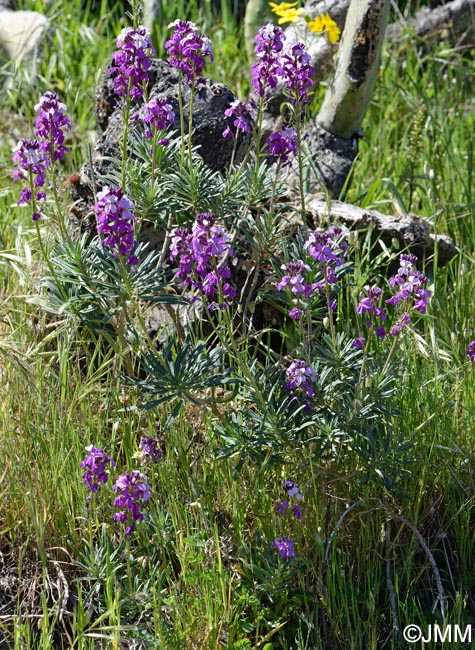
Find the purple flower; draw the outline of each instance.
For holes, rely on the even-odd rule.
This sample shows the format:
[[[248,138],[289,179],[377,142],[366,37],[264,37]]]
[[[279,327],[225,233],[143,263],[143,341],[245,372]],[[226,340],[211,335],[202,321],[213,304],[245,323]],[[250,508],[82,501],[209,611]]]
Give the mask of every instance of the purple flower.
[[[151,437],[142,437],[140,441],[139,446],[141,456],[145,461],[154,463],[160,461],[163,457],[164,447],[164,443],[163,439],[159,439]]]
[[[472,341],[468,343],[468,344],[466,352],[466,356],[469,357],[470,360],[475,363],[475,341]]]
[[[49,154],[50,160],[64,160],[64,154],[70,150],[69,148],[64,146],[64,130],[71,131],[71,125],[69,117],[65,115],[66,105],[60,101],[59,97],[55,92],[47,91],[40,99],[34,110],[40,111],[36,121],[36,126],[35,135],[45,140],[40,142],[41,149]]]
[[[293,541],[286,537],[276,538],[272,543],[272,547],[277,550],[279,554],[282,559],[286,559],[295,557],[295,545]]]
[[[303,311],[301,308],[294,307],[289,311],[288,316],[294,320],[298,320],[302,317]]]
[[[316,381],[316,374],[314,369],[303,360],[295,360],[289,367],[286,372],[287,381],[284,388],[293,395],[297,397],[303,393],[306,399],[307,400],[314,396],[314,385]]]
[[[108,465],[113,468],[115,465],[115,461],[111,459],[110,455],[104,452],[104,450],[91,445],[85,448],[88,453],[81,463],[81,468],[86,470],[82,476],[84,485],[86,486],[87,490],[96,493],[102,484],[106,483],[109,477],[108,470]]]
[[[275,509],[279,514],[283,516],[289,506],[289,502],[285,500],[281,500],[277,505],[276,503]]]
[[[144,84],[148,79],[148,71],[151,65],[151,57],[155,52],[150,39],[148,29],[142,26],[135,28],[129,27],[124,28],[117,39],[117,51],[112,54],[112,64],[109,69],[115,94],[122,98],[142,98],[144,91]]]
[[[224,115],[229,118],[235,118],[232,125],[236,127],[236,131],[234,135],[229,125],[222,134],[224,138],[230,136],[234,137],[237,133],[239,131],[246,133],[250,132],[251,128],[251,121],[255,116],[255,108],[249,103],[244,103],[237,99],[236,98],[224,112]]]
[[[355,339],[354,339],[352,343],[352,347],[359,348],[357,349],[361,349],[364,347],[366,340],[364,337],[359,337]]]
[[[305,282],[305,276],[306,272],[311,271],[310,267],[301,260],[295,260],[286,265],[282,265],[281,269],[286,272],[277,286],[277,291],[283,291],[285,287],[290,288],[291,293],[295,295],[302,294],[308,297],[313,293],[313,284]]]
[[[401,305],[404,312],[399,321],[395,324],[391,330],[391,334],[396,335],[410,322],[410,310],[415,310],[421,314],[425,314],[431,294],[425,287],[429,279],[420,271],[416,268],[417,260],[417,256],[410,254],[402,254],[400,257],[400,266],[396,274],[389,279],[389,283],[392,288],[397,290],[395,294],[385,301],[386,303],[397,307]]]
[[[175,114],[172,107],[165,98],[158,98],[153,98],[143,106],[140,112],[140,117],[143,123],[150,125],[145,131],[145,136],[151,138],[153,134],[151,127],[153,127],[158,130],[164,130],[175,121]]]
[[[184,287],[199,291],[211,300],[208,306],[212,309],[220,309],[229,306],[228,300],[232,300],[236,294],[235,288],[228,281],[231,276],[231,270],[225,261],[227,257],[233,257],[234,253],[228,242],[230,236],[222,227],[215,225],[214,215],[210,213],[200,213],[196,218],[191,229],[183,228],[175,228],[171,233],[170,260],[178,262],[178,270],[175,277],[180,279]],[[221,303],[216,303],[214,300],[220,296],[225,300]]]
[[[105,236],[102,242],[104,247],[112,248],[112,254],[115,256],[119,255],[127,257],[127,264],[134,265],[138,263],[137,259],[131,252],[135,244],[134,233],[134,225],[136,218],[133,212],[134,208],[133,204],[127,197],[119,187],[105,186],[102,191],[97,194],[97,201],[94,206],[94,211],[97,216],[97,232]]]
[[[301,520],[302,518],[302,510],[300,506],[296,505],[292,506],[292,512],[294,516],[297,520]]]
[[[169,65],[183,72],[190,83],[198,79],[205,67],[207,57],[211,63],[213,60],[211,40],[204,35],[199,35],[195,24],[189,21],[177,20],[167,26],[174,29],[173,33],[168,41],[164,43],[169,59]]]
[[[33,205],[34,210],[32,216],[34,221],[38,220],[42,214],[43,208],[42,202],[46,199],[44,191],[32,189],[43,187],[46,179],[46,169],[49,164],[49,158],[41,146],[41,142],[35,139],[26,139],[20,141],[15,149],[12,159],[16,166],[13,170],[13,178],[15,183],[20,179],[28,180],[30,185],[21,190],[17,205]]]
[[[324,282],[315,283],[316,288],[323,293],[323,284],[332,285],[337,284],[336,268],[342,265],[348,251],[348,242],[344,239],[342,229],[336,226],[332,226],[323,232],[316,231],[310,235],[309,239],[305,242],[304,247],[308,252],[312,258],[319,262],[318,268],[324,276]]]
[[[298,141],[297,134],[294,128],[290,127],[284,127],[282,131],[271,133],[266,139],[268,155],[270,163],[279,162],[285,167],[291,165],[291,156],[296,156],[298,151]]]
[[[136,522],[142,521],[144,517],[141,511],[142,506],[151,498],[151,489],[144,474],[137,470],[133,470],[119,476],[113,488],[117,495],[113,504],[115,508],[122,509],[112,517],[115,521],[127,524],[124,533],[127,535],[131,534],[135,529]]]
[[[357,313],[363,315],[374,316],[381,319],[383,322],[387,320],[386,308],[378,306],[383,295],[383,290],[376,286],[371,287],[367,285],[364,288],[364,293],[360,299],[356,309]],[[366,327],[370,328],[373,324],[371,318],[366,321]]]
[[[279,54],[283,48],[285,37],[283,30],[279,27],[271,24],[267,24],[261,28],[255,38],[256,46],[255,51],[256,55],[256,59],[251,68],[251,82],[256,94],[263,98],[265,98],[271,89],[276,88],[278,81],[278,62]]]
[[[277,71],[278,75],[282,78],[293,103],[302,107],[308,102],[308,90],[313,84],[312,76],[315,72],[313,67],[310,65],[311,59],[303,43],[297,43],[288,46],[280,56],[278,62]]]

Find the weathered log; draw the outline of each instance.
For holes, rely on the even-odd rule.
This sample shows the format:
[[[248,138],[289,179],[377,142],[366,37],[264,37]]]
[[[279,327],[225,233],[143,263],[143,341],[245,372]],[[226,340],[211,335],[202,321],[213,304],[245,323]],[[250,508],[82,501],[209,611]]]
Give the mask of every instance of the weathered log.
[[[395,215],[386,215],[374,210],[369,210],[339,201],[333,201],[329,203],[319,196],[307,199],[306,206],[307,217],[311,219],[316,227],[323,223],[337,222],[352,231],[373,229],[375,239],[381,240],[389,247],[399,246],[400,250],[407,249],[421,259],[432,261],[436,253],[438,266],[445,266],[456,254],[456,245],[448,235],[431,233],[431,223],[423,217],[411,214],[405,216]]]
[[[398,42],[404,32],[408,30],[417,38],[427,40],[450,36],[452,41],[458,45],[464,45],[468,47],[475,47],[475,0],[453,0],[435,8],[424,7],[411,18],[407,20],[402,19],[389,25],[387,32],[387,39],[392,42]]]

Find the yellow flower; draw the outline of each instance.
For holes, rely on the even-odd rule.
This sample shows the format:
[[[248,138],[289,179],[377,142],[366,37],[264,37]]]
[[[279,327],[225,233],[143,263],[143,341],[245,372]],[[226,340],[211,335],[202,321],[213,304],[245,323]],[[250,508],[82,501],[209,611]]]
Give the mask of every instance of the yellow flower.
[[[295,23],[304,10],[300,7],[299,9],[295,8],[298,3],[297,2],[289,3],[285,2],[278,4],[269,1],[269,5],[272,11],[279,17],[278,24],[283,24],[289,22]]]
[[[327,32],[329,41],[333,43],[338,41],[340,37],[341,31],[335,21],[331,18],[329,14],[325,13],[320,16],[317,16],[313,21],[311,20],[307,22],[308,28],[313,32]]]

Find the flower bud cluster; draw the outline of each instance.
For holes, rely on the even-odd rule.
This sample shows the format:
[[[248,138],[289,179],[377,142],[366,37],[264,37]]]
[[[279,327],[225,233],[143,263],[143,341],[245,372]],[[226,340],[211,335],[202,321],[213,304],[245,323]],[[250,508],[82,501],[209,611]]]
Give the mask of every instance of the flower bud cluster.
[[[214,215],[210,213],[202,213],[197,215],[196,219],[191,229],[185,228],[176,228],[171,232],[170,260],[178,262],[178,270],[175,277],[180,279],[184,287],[199,291],[211,301],[210,308],[215,309],[227,308],[230,300],[234,299],[236,292],[235,288],[227,281],[231,276],[231,271],[225,260],[229,257],[233,257],[234,253],[228,242],[230,236],[222,227],[215,225]]]
[[[138,470],[133,470],[119,476],[113,488],[117,495],[114,501],[114,507],[121,509],[113,516],[113,520],[127,525],[124,532],[127,536],[134,531],[136,523],[143,520],[144,516],[141,510],[143,506],[151,497],[151,489],[146,477],[143,473]]]
[[[94,206],[94,211],[97,217],[97,232],[105,236],[102,242],[103,246],[111,249],[114,256],[124,256],[128,265],[138,265],[138,259],[131,252],[135,244],[134,233],[134,225],[136,217],[133,211],[134,205],[123,192],[120,187],[106,186],[97,195],[97,200]]]
[[[149,34],[149,30],[142,25],[136,28],[130,27],[124,28],[117,38],[116,44],[118,49],[112,56],[112,64],[109,69],[115,94],[122,98],[138,99],[144,95],[144,86],[148,79],[148,71],[151,66],[151,58],[155,53]]]
[[[174,30],[169,40],[165,42],[164,46],[169,57],[169,65],[183,72],[189,83],[199,81],[199,77],[205,68],[207,57],[211,63],[213,61],[212,48],[210,39],[204,35],[198,34],[198,29],[196,25],[190,21],[177,20],[167,26],[174,29]]]

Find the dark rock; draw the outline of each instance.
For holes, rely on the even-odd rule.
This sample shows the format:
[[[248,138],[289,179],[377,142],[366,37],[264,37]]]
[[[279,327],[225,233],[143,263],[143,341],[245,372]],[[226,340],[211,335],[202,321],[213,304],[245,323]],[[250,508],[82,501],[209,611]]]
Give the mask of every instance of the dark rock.
[[[94,178],[110,174],[116,165],[111,158],[119,159],[122,134],[122,117],[116,96],[113,91],[113,78],[107,69],[96,93],[95,111],[100,135],[93,152],[92,161],[84,164],[78,173],[76,181],[71,187],[71,195],[74,202],[73,215],[83,220],[92,207]],[[233,122],[224,116],[224,112],[236,97],[225,85],[208,79],[203,79],[201,84],[195,90],[193,100],[192,144],[197,148],[206,165],[214,171],[223,171],[227,169],[231,161],[234,144],[233,138],[223,139],[222,132]],[[180,126],[178,92],[178,74],[165,61],[154,60],[149,71],[149,81],[146,91],[149,98],[157,97],[166,98],[173,108],[176,116],[172,129],[180,133]],[[238,165],[242,160],[251,140],[249,134],[240,133],[234,160]],[[182,88],[185,122],[184,126],[186,135],[189,127],[188,120],[191,93],[189,85],[183,82]],[[138,110],[142,100],[133,102],[133,110]],[[88,226],[82,223],[81,230]]]

